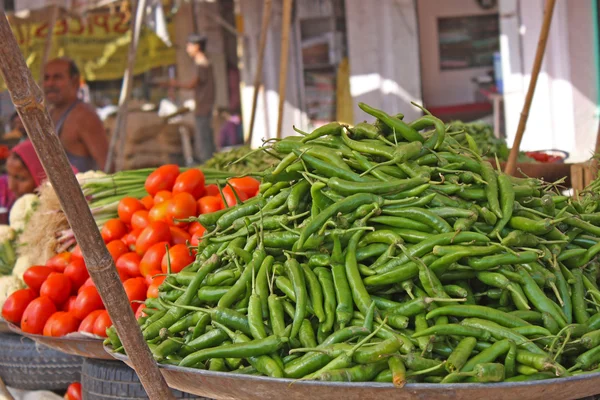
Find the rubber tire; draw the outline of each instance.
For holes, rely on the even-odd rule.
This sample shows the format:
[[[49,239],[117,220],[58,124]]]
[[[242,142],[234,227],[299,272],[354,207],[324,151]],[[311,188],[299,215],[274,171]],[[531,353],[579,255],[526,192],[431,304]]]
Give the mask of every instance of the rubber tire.
[[[115,400],[119,399],[128,400],[134,400],[149,399],[134,370],[121,361],[116,361],[92,359],[85,359],[83,364],[81,376],[82,392],[83,399],[88,400]],[[181,399],[206,399],[191,394],[173,390],[174,398]]]
[[[66,354],[38,344],[32,340],[17,334],[9,333],[0,333],[0,376],[6,385],[15,389],[32,390],[65,391],[72,382],[79,381],[83,358]]]

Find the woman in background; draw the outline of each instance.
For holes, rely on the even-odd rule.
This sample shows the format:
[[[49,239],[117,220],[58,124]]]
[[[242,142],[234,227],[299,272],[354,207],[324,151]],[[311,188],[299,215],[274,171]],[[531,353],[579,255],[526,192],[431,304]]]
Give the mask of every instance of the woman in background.
[[[43,182],[46,178],[46,174],[30,140],[25,140],[14,147],[11,151],[6,163],[7,174],[0,176],[0,208],[5,210],[0,211],[0,224],[7,224],[10,210],[16,200],[23,195],[34,192]]]

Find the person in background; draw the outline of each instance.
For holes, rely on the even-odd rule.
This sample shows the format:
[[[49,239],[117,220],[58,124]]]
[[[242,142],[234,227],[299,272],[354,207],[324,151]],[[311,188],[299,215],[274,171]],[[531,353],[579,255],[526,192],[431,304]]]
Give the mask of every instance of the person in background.
[[[16,111],[10,118],[10,131],[6,133],[3,137],[4,140],[10,140],[21,139],[21,141],[27,139],[27,134],[23,124],[20,117]]]
[[[206,49],[207,39],[205,35],[193,34],[188,37],[186,51],[191,58],[193,59],[196,71],[196,76],[191,81],[183,83],[171,80],[167,86],[182,89],[193,89],[195,92],[195,105],[196,133],[194,139],[194,151],[198,162],[202,163],[210,159],[216,150],[212,130],[212,115],[215,98],[215,87],[212,64],[205,53]]]
[[[85,103],[78,98],[80,86],[80,73],[76,65],[72,60],[65,58],[59,58],[50,61],[45,65],[43,86],[47,101],[51,105],[50,114],[55,125],[56,132],[59,137],[71,164],[82,172],[98,169],[104,169],[108,148],[108,139],[103,125],[95,110],[90,105]]]
[[[8,214],[12,206],[17,199],[25,194],[32,193],[39,187],[46,178],[46,174],[30,140],[27,139],[14,147],[11,151],[6,163],[7,174],[0,176],[0,208],[7,210],[0,213],[0,224],[8,224]],[[78,171],[73,167],[75,173]]]

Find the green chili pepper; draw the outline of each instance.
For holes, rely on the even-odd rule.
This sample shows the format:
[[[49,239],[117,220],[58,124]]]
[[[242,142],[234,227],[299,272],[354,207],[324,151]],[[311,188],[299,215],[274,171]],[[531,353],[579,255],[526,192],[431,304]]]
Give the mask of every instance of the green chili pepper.
[[[292,283],[296,299],[296,305],[291,334],[290,338],[295,338],[298,334],[303,320],[306,313],[308,297],[304,276],[299,263],[294,258],[289,258],[284,265],[288,277]]]
[[[158,336],[162,328],[167,328],[180,319],[186,314],[186,310],[176,306],[183,305],[188,305],[192,302],[192,298],[196,295],[199,288],[202,282],[209,273],[216,269],[219,264],[219,259],[217,255],[213,255],[200,267],[195,278],[186,289],[183,295],[178,298],[175,303],[175,307],[170,308],[160,319],[147,326],[143,331],[143,335],[146,340],[152,339]]]
[[[394,132],[398,133],[405,139],[410,142],[415,141],[423,142],[424,138],[413,128],[409,126],[400,119],[395,117],[393,117],[382,111],[371,107],[363,103],[359,103],[359,107],[365,112],[373,116],[384,123],[386,125]]]
[[[449,357],[445,365],[446,370],[450,373],[460,371],[467,361],[474,349],[477,342],[476,338],[472,337],[464,337],[460,342],[455,348],[452,353]]]
[[[313,271],[305,264],[302,264],[301,267],[304,274],[304,277],[307,284],[313,311],[320,323],[324,323],[326,318],[325,313],[323,306],[323,292],[321,286],[317,277]]]

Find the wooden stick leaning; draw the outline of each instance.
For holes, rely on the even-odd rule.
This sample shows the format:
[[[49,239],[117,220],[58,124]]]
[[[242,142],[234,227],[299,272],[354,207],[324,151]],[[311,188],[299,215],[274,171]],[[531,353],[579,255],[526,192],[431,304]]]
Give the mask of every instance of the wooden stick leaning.
[[[510,175],[514,175],[516,171],[517,158],[519,153],[520,146],[527,122],[531,105],[543,59],[546,47],[550,27],[556,0],[548,0],[546,6],[535,57],[528,89],[525,99],[513,145],[504,172]]]
[[[124,144],[126,135],[129,101],[133,83],[134,75],[134,70],[143,16],[145,15],[146,0],[136,0],[135,5],[134,19],[131,22],[131,40],[129,45],[127,66],[124,76],[119,101],[119,108],[115,124],[114,132],[111,137],[108,154],[105,167],[105,172],[113,172],[113,165],[117,171],[123,168],[125,159]],[[117,147],[119,151],[118,157],[115,156]]]
[[[79,244],[91,277],[99,292],[128,355],[150,399],[175,399],[164,380],[143,338],[120,280],[111,256],[107,250],[78,183],[69,165],[65,152],[57,135],[48,112],[44,105],[43,94],[34,81],[22,55],[3,11],[0,15],[0,72],[9,91],[14,104],[38,155],[50,182],[54,186],[63,210]]]
[[[266,43],[268,30],[270,23],[272,4],[272,0],[264,0],[262,21],[257,60],[257,66],[254,79],[254,90],[252,103],[248,138],[246,142],[251,145],[255,121],[258,93],[259,93],[262,80],[262,74],[264,62],[264,54]]]
[[[279,91],[278,119],[276,132],[277,138],[281,138],[282,133],[283,115],[284,104],[286,95],[287,74],[289,51],[289,36],[291,21],[292,6],[293,0],[283,0],[282,25],[281,49],[280,60]]]

